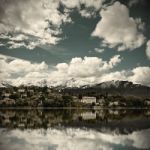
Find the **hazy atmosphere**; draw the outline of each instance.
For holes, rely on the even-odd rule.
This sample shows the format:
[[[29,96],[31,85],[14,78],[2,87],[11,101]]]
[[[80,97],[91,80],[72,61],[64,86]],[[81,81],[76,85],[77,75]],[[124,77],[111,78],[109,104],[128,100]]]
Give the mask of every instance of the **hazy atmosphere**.
[[[0,78],[1,82],[7,82],[15,85],[28,84],[39,85],[44,81],[50,86],[66,85],[69,86],[78,86],[99,83],[106,81],[117,80],[125,80],[150,86],[150,14],[150,4],[149,0],[65,0],[1,0],[0,3]]]
[[[150,0],[0,0],[0,150],[150,150]]]

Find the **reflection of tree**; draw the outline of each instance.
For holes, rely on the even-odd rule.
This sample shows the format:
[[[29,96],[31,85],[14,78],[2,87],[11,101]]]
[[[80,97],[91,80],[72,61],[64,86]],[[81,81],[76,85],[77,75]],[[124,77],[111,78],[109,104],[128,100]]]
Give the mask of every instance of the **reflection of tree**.
[[[69,125],[70,124],[76,124],[88,126],[88,125],[92,125],[93,127],[97,126],[102,127],[100,126],[104,124],[106,125],[110,123],[114,123],[123,120],[127,120],[127,124],[130,119],[132,121],[140,118],[141,119],[145,117],[150,117],[150,113],[149,110],[127,110],[107,109],[97,110],[92,112],[91,110],[77,110],[67,109],[49,110],[45,110],[35,109],[33,110],[0,110],[0,126],[2,127],[15,128],[33,128],[31,129],[38,128],[46,128],[55,126],[61,124]],[[94,116],[88,116],[88,114],[91,115],[91,114]]]

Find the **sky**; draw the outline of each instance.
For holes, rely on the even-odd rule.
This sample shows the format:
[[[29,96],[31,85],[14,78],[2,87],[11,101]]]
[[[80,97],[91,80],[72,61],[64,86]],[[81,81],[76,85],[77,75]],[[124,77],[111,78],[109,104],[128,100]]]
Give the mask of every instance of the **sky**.
[[[74,86],[89,85],[114,80],[125,80],[144,85],[150,86],[150,14],[150,0],[66,0],[1,0],[0,3],[0,82],[8,82],[14,85],[29,84],[40,85],[46,82],[48,85],[57,86],[61,85]]]

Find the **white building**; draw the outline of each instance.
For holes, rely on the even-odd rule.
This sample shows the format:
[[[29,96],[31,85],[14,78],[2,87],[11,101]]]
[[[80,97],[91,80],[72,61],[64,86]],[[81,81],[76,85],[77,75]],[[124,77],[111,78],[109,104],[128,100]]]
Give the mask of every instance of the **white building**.
[[[27,91],[31,93],[29,94],[33,94],[34,93],[34,89],[30,89]]]
[[[76,96],[74,96],[72,97],[74,102],[78,102],[79,100],[80,99]]]
[[[105,104],[105,100],[103,96],[102,98],[101,98],[97,100],[97,104],[100,106],[104,106]]]
[[[22,89],[18,89],[18,92],[23,93],[25,92],[25,89],[21,88]]]
[[[11,96],[11,93],[4,93],[4,95],[7,99],[8,98]]]
[[[82,96],[81,102],[89,104],[96,103],[96,97],[90,97],[84,96],[83,98]]]

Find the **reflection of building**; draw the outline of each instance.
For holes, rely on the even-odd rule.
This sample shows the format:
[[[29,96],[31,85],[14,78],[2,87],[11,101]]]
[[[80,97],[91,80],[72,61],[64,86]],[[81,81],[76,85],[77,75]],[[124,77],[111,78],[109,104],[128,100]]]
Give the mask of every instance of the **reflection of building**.
[[[104,119],[106,115],[106,110],[102,109],[98,109],[100,110],[96,111],[97,116],[102,119]]]
[[[115,102],[111,102],[109,103],[109,107],[115,106],[119,106],[119,102],[117,101],[113,101]]]
[[[84,96],[83,98],[82,96],[81,102],[89,104],[96,103],[96,97],[90,97]]]
[[[146,116],[150,116],[150,110],[147,110],[145,113]]]
[[[85,120],[96,119],[96,113],[90,112],[85,112],[81,114],[82,119]]]
[[[116,110],[112,109],[109,109],[108,112],[110,115],[119,115],[117,116],[121,115],[126,114],[126,110],[118,110],[114,109]]]
[[[113,110],[109,109],[109,114],[112,115],[119,115],[119,110]]]
[[[150,100],[145,100],[144,104],[145,102],[145,105],[150,106]]]

